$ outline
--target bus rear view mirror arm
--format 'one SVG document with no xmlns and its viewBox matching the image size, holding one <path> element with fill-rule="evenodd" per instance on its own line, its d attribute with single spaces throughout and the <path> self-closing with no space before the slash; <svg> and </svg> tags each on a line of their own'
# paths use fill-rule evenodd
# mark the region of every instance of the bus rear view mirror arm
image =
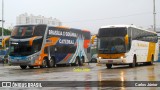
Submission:
<svg viewBox="0 0 160 90">
<path fill-rule="evenodd" d="M 129 42 L 129 38 L 127 34 L 124 38 L 125 40 L 125 41 L 126 46 Z"/>
</svg>

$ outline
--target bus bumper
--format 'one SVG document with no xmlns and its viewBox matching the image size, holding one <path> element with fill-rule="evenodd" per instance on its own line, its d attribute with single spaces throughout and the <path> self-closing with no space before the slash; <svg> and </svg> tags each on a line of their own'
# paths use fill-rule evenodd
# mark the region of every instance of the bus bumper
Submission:
<svg viewBox="0 0 160 90">
<path fill-rule="evenodd" d="M 97 59 L 97 63 L 102 64 L 126 64 L 126 58 L 122 58 L 124 59 Z"/>
<path fill-rule="evenodd" d="M 30 59 L 29 61 L 27 57 L 9 57 L 9 59 L 8 64 L 13 65 L 32 65 L 32 63 Z"/>
<path fill-rule="evenodd" d="M 12 65 L 31 65 L 30 62 L 31 61 L 9 61 L 9 64 Z"/>
</svg>

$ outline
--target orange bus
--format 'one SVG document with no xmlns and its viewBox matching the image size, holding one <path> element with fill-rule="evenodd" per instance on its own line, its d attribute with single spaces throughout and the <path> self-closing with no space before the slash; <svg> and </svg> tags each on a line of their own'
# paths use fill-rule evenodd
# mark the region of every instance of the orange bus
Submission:
<svg viewBox="0 0 160 90">
<path fill-rule="evenodd" d="M 23 69 L 25 69 L 28 65 L 30 69 L 31 68 L 39 66 L 42 68 L 47 67 L 54 67 L 59 64 L 70 64 L 83 65 L 83 63 L 88 62 L 90 59 L 90 31 L 64 27 L 62 26 L 57 26 L 57 27 L 44 24 L 38 24 L 36 25 L 19 25 L 15 26 L 11 33 L 10 44 L 9 51 L 10 49 L 9 58 L 9 64 L 14 65 L 18 65 Z"/>
</svg>

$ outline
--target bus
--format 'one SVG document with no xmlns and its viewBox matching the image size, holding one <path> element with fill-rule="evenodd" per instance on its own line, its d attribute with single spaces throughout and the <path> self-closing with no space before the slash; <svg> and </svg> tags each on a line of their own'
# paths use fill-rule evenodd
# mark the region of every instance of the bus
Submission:
<svg viewBox="0 0 160 90">
<path fill-rule="evenodd" d="M 8 51 L 9 45 L 9 40 L 10 36 L 4 36 L 2 37 L 4 38 L 0 37 L 0 62 L 7 63 L 8 61 L 8 55 L 9 51 L 8 53 L 9 49 Z"/>
<path fill-rule="evenodd" d="M 159 50 L 158 40 L 157 33 L 152 31 L 144 30 L 146 29 L 139 28 L 133 25 L 110 25 L 106 26 L 103 26 L 99 29 L 97 37 L 98 39 L 98 56 L 97 56 L 99 65 L 100 64 L 106 64 L 106 66 L 108 69 L 112 68 L 113 65 L 124 65 L 126 64 L 130 66 L 130 67 L 134 67 L 139 64 L 137 63 L 148 64 L 153 64 L 153 62 L 158 60 L 158 56 Z"/>
<path fill-rule="evenodd" d="M 35 67 L 40 66 L 40 68 L 51 67 L 56 67 L 54 66 L 61 64 L 78 65 L 80 66 L 84 64 L 82 63 L 88 62 L 90 59 L 90 40 L 91 34 L 90 36 L 90 32 L 91 31 L 72 28 L 70 28 L 62 26 L 52 26 L 45 24 L 34 24 L 36 25 L 30 24 L 32 25 L 16 25 L 12 31 L 10 40 L 9 55 L 9 64 L 12 65 L 17 65 L 21 67 L 22 69 L 26 69 L 27 65 L 30 69 Z"/>
</svg>

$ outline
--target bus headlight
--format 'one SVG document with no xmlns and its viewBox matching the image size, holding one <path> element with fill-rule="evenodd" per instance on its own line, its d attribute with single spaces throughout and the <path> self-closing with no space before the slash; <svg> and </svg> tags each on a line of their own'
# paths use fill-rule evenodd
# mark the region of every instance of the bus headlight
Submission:
<svg viewBox="0 0 160 90">
<path fill-rule="evenodd" d="M 122 59 L 127 58 L 125 56 L 121 56 L 120 59 Z"/>
<path fill-rule="evenodd" d="M 99 57 L 99 59 L 102 59 L 102 57 Z"/>
<path fill-rule="evenodd" d="M 125 57 L 121 56 L 120 58 L 123 59 Z"/>
<path fill-rule="evenodd" d="M 28 57 L 28 60 L 32 60 L 33 59 L 32 55 L 31 57 Z"/>
</svg>

